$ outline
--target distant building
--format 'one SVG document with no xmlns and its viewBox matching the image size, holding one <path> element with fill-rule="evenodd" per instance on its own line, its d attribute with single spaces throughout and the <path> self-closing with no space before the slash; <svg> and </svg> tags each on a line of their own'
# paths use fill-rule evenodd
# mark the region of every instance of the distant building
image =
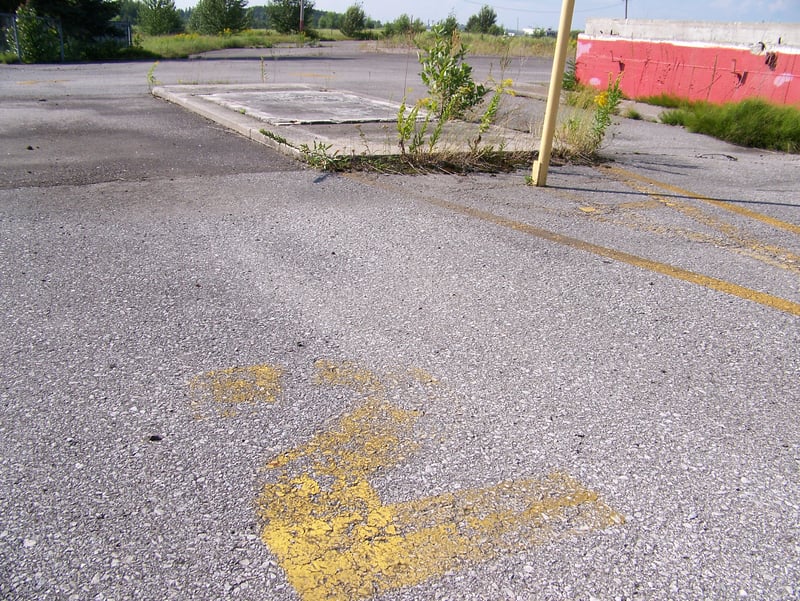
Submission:
<svg viewBox="0 0 800 601">
<path fill-rule="evenodd" d="M 558 32 L 550 28 L 523 28 L 522 32 L 524 35 L 536 37 L 556 37 Z"/>
</svg>

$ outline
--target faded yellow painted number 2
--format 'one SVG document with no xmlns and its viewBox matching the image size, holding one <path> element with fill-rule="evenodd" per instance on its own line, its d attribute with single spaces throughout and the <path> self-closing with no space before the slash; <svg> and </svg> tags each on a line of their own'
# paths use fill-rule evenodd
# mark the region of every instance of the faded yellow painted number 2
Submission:
<svg viewBox="0 0 800 601">
<path fill-rule="evenodd" d="M 559 539 L 623 523 L 624 518 L 601 501 L 596 494 L 565 474 L 553 473 L 543 478 L 501 482 L 485 488 L 466 490 L 386 505 L 368 480 L 373 473 L 396 465 L 416 449 L 411 432 L 419 414 L 388 403 L 387 393 L 398 376 L 379 376 L 348 362 L 317 361 L 314 380 L 318 386 L 345 386 L 363 395 L 363 404 L 303 445 L 282 454 L 267 464 L 275 477 L 263 487 L 256 504 L 263 524 L 262 539 L 278 559 L 290 583 L 304 601 L 346 601 L 364 599 L 390 590 L 414 585 L 469 565 Z M 247 401 L 247 387 L 252 385 L 254 397 L 263 399 L 265 389 L 274 402 L 284 370 L 269 365 L 250 368 L 212 372 L 195 380 L 207 387 L 220 402 Z M 422 370 L 410 370 L 403 375 L 427 386 L 436 382 Z"/>
</svg>

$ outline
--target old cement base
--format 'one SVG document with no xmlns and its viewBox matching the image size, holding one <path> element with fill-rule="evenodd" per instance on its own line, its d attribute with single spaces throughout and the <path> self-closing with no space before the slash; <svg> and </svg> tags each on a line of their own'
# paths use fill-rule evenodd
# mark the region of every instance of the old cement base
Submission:
<svg viewBox="0 0 800 601">
<path fill-rule="evenodd" d="M 181 106 L 255 141 L 294 157 L 302 158 L 305 150 L 323 149 L 327 156 L 383 157 L 400 155 L 396 120 L 401 105 L 344 91 L 299 84 L 293 85 L 262 84 L 258 85 L 189 85 L 157 86 L 152 89 L 153 95 Z M 538 139 L 529 134 L 492 125 L 487 131 L 480 135 L 480 148 L 490 147 L 507 152 L 530 152 L 538 147 Z M 447 124 L 435 150 L 445 152 L 468 152 L 478 137 L 478 124 L 455 121 Z"/>
</svg>

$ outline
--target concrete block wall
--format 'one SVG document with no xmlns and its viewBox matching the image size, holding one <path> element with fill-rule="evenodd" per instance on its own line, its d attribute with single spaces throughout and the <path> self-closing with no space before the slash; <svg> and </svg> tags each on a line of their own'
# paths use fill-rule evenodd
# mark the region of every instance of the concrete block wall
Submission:
<svg viewBox="0 0 800 601">
<path fill-rule="evenodd" d="M 589 19 L 584 34 L 579 35 L 576 59 L 576 75 L 579 81 L 600 88 L 607 86 L 609 78 L 621 77 L 621 88 L 627 97 L 637 98 L 666 94 L 688 99 L 720 103 L 756 97 L 780 104 L 800 105 L 800 24 L 754 23 L 726 23 L 607 19 Z"/>
</svg>

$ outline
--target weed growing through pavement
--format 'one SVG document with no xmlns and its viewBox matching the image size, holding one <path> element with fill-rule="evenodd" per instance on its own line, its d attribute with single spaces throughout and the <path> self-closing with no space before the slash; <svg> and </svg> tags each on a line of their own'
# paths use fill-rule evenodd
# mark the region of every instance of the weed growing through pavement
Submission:
<svg viewBox="0 0 800 601">
<path fill-rule="evenodd" d="M 432 164 L 439 160 L 451 167 L 456 162 L 458 155 L 463 156 L 464 170 L 469 170 L 498 154 L 496 149 L 482 144 L 484 135 L 496 121 L 503 94 L 513 94 L 512 80 L 503 78 L 492 87 L 476 83 L 472 76 L 472 69 L 465 61 L 467 50 L 458 31 L 452 31 L 440 24 L 433 27 L 431 31 L 432 41 L 419 53 L 419 61 L 422 66 L 421 78 L 428 88 L 428 96 L 410 107 L 404 97 L 397 114 L 397 140 L 401 155 L 409 162 L 419 166 Z M 443 148 L 447 124 L 455 121 L 476 123 L 475 133 L 462 140 L 467 149 L 459 151 Z M 475 112 L 481 104 L 485 106 L 481 111 Z M 492 92 L 487 104 L 485 98 Z"/>
<path fill-rule="evenodd" d="M 286 138 L 268 130 L 262 128 L 258 131 L 266 137 L 271 139 L 276 142 L 290 147 L 294 147 Z"/>
<path fill-rule="evenodd" d="M 152 91 L 153 88 L 161 83 L 158 80 L 155 75 L 155 71 L 159 64 L 159 62 L 155 61 L 148 71 L 146 76 L 149 90 Z"/>
<path fill-rule="evenodd" d="M 315 168 L 326 171 L 340 171 L 345 169 L 349 164 L 349 158 L 340 156 L 338 150 L 331 154 L 330 151 L 333 145 L 314 140 L 312 148 L 305 144 L 301 144 L 299 149 L 307 163 Z"/>
<path fill-rule="evenodd" d="M 593 117 L 593 121 L 591 130 L 596 147 L 598 148 L 602 142 L 607 129 L 612 123 L 612 115 L 616 114 L 620 103 L 622 99 L 622 93 L 620 89 L 620 85 L 621 75 L 612 81 L 610 75 L 607 89 L 596 96 L 595 101 L 596 106 Z"/>
<path fill-rule="evenodd" d="M 570 93 L 566 103 L 573 109 L 566 116 L 557 129 L 554 142 L 554 155 L 563 159 L 576 161 L 592 161 L 597 159 L 597 153 L 612 122 L 612 116 L 617 113 L 622 97 L 620 86 L 620 76 L 613 80 L 610 75 L 606 90 L 599 93 L 587 87 L 579 88 Z"/>
<path fill-rule="evenodd" d="M 634 108 L 628 108 L 623 114 L 624 117 L 633 120 L 643 120 L 644 118 L 640 112 Z"/>
<path fill-rule="evenodd" d="M 566 61 L 566 66 L 562 78 L 562 89 L 565 91 L 575 91 L 578 87 L 578 82 L 576 74 L 576 63 L 574 59 L 571 58 Z"/>
<path fill-rule="evenodd" d="M 466 112 L 482 102 L 488 91 L 486 87 L 475 82 L 472 77 L 472 68 L 465 60 L 467 49 L 462 42 L 458 30 L 449 31 L 442 24 L 432 27 L 433 41 L 430 47 L 421 54 L 419 60 L 422 67 L 421 78 L 427 87 L 429 94 L 426 104 L 427 111 L 432 112 L 440 121 L 463 118 Z"/>
<path fill-rule="evenodd" d="M 418 152 L 423 143 L 424 139 L 430 120 L 430 114 L 426 113 L 422 124 L 418 124 L 419 116 L 419 112 L 422 105 L 418 104 L 409 109 L 404 98 L 397 113 L 397 119 L 398 143 L 402 154 L 413 153 Z M 409 111 L 407 116 L 406 114 L 407 109 Z"/>
</svg>

